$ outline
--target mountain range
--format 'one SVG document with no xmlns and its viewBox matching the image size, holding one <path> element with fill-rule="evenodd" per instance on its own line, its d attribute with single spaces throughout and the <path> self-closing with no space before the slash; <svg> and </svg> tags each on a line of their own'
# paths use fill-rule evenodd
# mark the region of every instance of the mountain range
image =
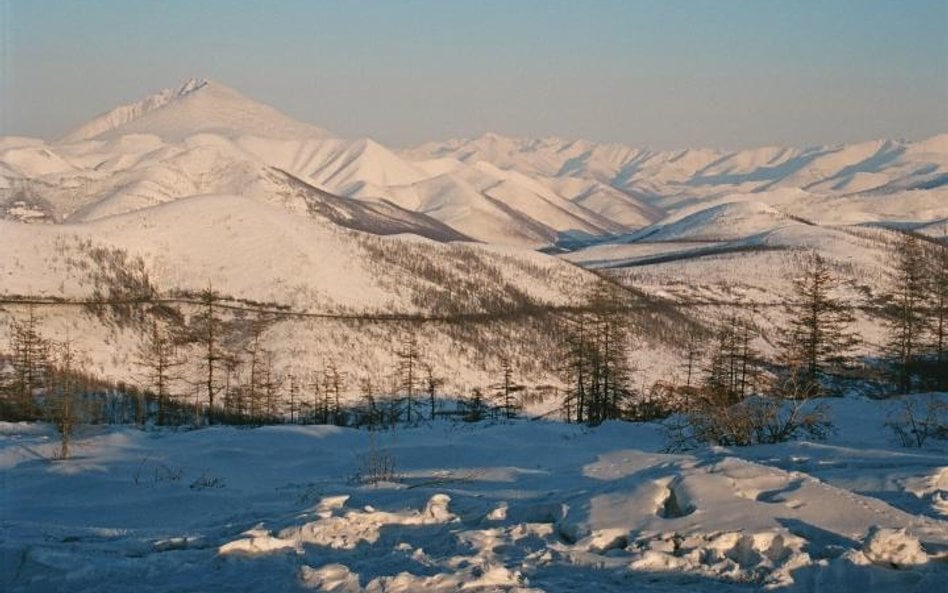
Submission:
<svg viewBox="0 0 948 593">
<path fill-rule="evenodd" d="M 795 215 L 829 223 L 907 222 L 930 223 L 944 217 L 944 192 L 948 182 L 948 133 L 920 141 L 880 140 L 856 144 L 798 149 L 773 147 L 732 152 L 707 149 L 656 151 L 619 145 L 554 139 L 513 139 L 488 133 L 476 139 L 435 142 L 403 150 L 390 149 L 370 139 L 341 139 L 318 127 L 296 121 L 215 81 L 190 79 L 181 86 L 111 110 L 54 141 L 5 137 L 0 144 L 0 210 L 6 219 L 81 222 L 129 212 L 186 197 L 207 194 L 243 195 L 358 229 L 383 234 L 410 232 L 438 240 L 471 240 L 530 248 L 550 247 L 564 241 L 612 237 L 636 231 L 722 203 L 753 200 Z"/>
</svg>

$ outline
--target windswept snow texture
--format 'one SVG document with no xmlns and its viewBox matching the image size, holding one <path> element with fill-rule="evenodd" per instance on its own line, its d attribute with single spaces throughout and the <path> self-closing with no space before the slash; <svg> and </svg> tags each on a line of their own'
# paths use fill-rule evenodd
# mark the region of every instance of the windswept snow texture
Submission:
<svg viewBox="0 0 948 593">
<path fill-rule="evenodd" d="M 737 449 L 715 448 L 684 454 L 662 453 L 662 428 L 653 424 L 610 423 L 594 429 L 552 423 L 523 421 L 495 426 L 441 423 L 380 434 L 326 426 L 275 426 L 256 429 L 216 428 L 188 431 L 89 428 L 74 444 L 74 459 L 52 461 L 57 439 L 44 425 L 0 424 L 0 470 L 5 490 L 0 505 L 0 586 L 5 591 L 155 591 L 188 590 L 397 592 L 500 591 L 854 591 L 926 592 L 939 591 L 948 575 L 948 473 L 944 441 L 914 451 L 896 448 L 882 425 L 889 402 L 836 398 L 830 401 L 840 430 L 828 443 L 804 442 Z M 395 480 L 371 484 L 357 478 L 372 475 L 366 460 L 374 442 L 375 452 L 395 459 Z"/>
</svg>

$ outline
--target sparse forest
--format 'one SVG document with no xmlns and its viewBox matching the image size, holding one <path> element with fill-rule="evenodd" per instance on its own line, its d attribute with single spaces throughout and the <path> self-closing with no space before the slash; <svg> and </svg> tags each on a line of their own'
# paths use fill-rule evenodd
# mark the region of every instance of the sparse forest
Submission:
<svg viewBox="0 0 948 593">
<path fill-rule="evenodd" d="M 690 441 L 737 445 L 778 441 L 804 434 L 820 436 L 832 421 L 808 401 L 845 390 L 847 385 L 874 382 L 881 394 L 945 388 L 946 246 L 906 234 L 894 245 L 893 276 L 883 302 L 871 313 L 885 320 L 887 338 L 881 359 L 856 359 L 859 337 L 852 329 L 856 308 L 837 296 L 838 277 L 826 259 L 807 253 L 790 278 L 794 291 L 785 299 L 786 325 L 765 336 L 755 322 L 755 311 L 736 304 L 715 318 L 701 317 L 670 302 L 655 301 L 604 278 L 591 286 L 582 306 L 553 308 L 533 306 L 511 319 L 480 312 L 477 317 L 435 306 L 446 315 L 435 322 L 420 318 L 386 319 L 353 317 L 350 323 L 391 329 L 390 368 L 360 377 L 346 374 L 335 359 L 285 362 L 266 335 L 294 312 L 242 304 L 209 288 L 190 298 L 160 300 L 135 287 L 136 298 L 103 297 L 92 308 L 102 323 L 121 324 L 138 332 L 133 375 L 121 385 L 97 380 L 68 336 L 48 336 L 41 331 L 43 311 L 60 304 L 7 303 L 10 339 L 3 353 L 1 411 L 4 420 L 47 419 L 63 433 L 63 456 L 68 453 L 68 436 L 77 424 L 98 422 L 176 425 L 301 423 L 383 427 L 449 418 L 469 421 L 510 420 L 540 402 L 564 422 L 596 425 L 608 420 L 651 420 L 677 415 L 688 425 L 687 438 L 678 438 L 677 447 Z M 462 390 L 445 390 L 445 377 L 419 337 L 432 322 L 476 350 L 496 380 Z M 629 354 L 648 347 L 655 334 L 674 336 L 683 372 L 648 384 L 638 381 Z M 556 385 L 528 384 L 518 363 L 525 360 L 560 377 Z M 545 346 L 524 357 L 522 336 L 543 336 Z M 134 278 L 134 287 L 147 286 L 142 272 L 116 276 Z M 773 343 L 772 356 L 763 355 L 756 345 Z M 490 312 L 489 302 L 475 307 Z"/>
</svg>

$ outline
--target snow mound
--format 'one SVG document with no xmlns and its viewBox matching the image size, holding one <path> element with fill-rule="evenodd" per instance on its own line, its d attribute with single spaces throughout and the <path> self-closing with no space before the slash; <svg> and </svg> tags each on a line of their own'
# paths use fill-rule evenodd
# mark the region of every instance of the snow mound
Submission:
<svg viewBox="0 0 948 593">
<path fill-rule="evenodd" d="M 804 539 L 793 535 L 770 532 L 753 533 L 737 532 L 725 532 L 691 536 L 669 533 L 636 542 L 628 549 L 634 554 L 630 566 L 633 570 L 663 572 L 685 572 L 738 582 L 762 582 L 771 587 L 794 583 L 791 572 L 812 562 L 810 556 L 801 550 L 808 543 Z"/>
<path fill-rule="evenodd" d="M 300 569 L 300 581 L 304 587 L 326 592 L 345 593 L 411 593 L 423 591 L 427 593 L 452 593 L 459 590 L 470 591 L 491 591 L 511 593 L 542 593 L 542 589 L 534 589 L 524 586 L 524 578 L 518 572 L 509 570 L 502 566 L 490 566 L 485 570 L 479 567 L 470 568 L 454 573 L 440 573 L 430 576 L 418 576 L 408 572 L 402 572 L 396 575 L 377 577 L 370 580 L 364 588 L 359 585 L 359 575 L 342 564 L 329 564 L 316 568 L 305 565 Z"/>
<path fill-rule="evenodd" d="M 929 556 L 922 548 L 921 544 L 917 538 L 909 534 L 904 528 L 896 529 L 885 529 L 873 525 L 863 543 L 862 552 L 870 561 L 876 564 L 898 568 L 905 568 L 925 564 L 929 561 Z"/>
<path fill-rule="evenodd" d="M 386 526 L 399 525 L 403 526 L 440 524 L 455 520 L 456 516 L 447 509 L 451 498 L 444 494 L 435 494 L 429 500 L 423 511 L 385 512 L 372 509 L 350 511 L 340 514 L 347 496 L 336 496 L 325 499 L 317 506 L 316 513 L 318 520 L 282 530 L 276 537 L 266 531 L 255 529 L 245 532 L 244 537 L 222 545 L 217 552 L 222 555 L 240 553 L 253 555 L 288 549 L 300 549 L 304 543 L 335 549 L 353 549 L 363 543 L 373 544 L 378 541 L 381 529 Z"/>
</svg>

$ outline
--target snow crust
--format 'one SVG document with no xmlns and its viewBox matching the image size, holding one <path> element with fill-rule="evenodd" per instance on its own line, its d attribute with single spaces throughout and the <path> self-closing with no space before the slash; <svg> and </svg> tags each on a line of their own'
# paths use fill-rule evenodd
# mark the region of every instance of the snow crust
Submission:
<svg viewBox="0 0 948 593">
<path fill-rule="evenodd" d="M 608 423 L 595 429 L 530 421 L 490 426 L 440 423 L 376 434 L 332 427 L 211 428 L 193 431 L 149 430 L 115 427 L 86 429 L 75 442 L 73 460 L 55 461 L 56 435 L 45 425 L 0 423 L 0 465 L 6 495 L 0 500 L 0 574 L 4 591 L 157 591 L 199 589 L 358 591 L 666 591 L 682 588 L 705 591 L 937 591 L 947 574 L 948 518 L 934 503 L 946 494 L 944 442 L 934 441 L 921 450 L 899 449 L 882 427 L 889 401 L 827 399 L 840 429 L 828 442 L 801 442 L 736 449 L 710 448 L 683 454 L 664 453 L 663 428 L 654 424 Z M 398 468 L 394 481 L 366 484 L 352 480 L 372 447 L 392 455 Z"/>
</svg>

